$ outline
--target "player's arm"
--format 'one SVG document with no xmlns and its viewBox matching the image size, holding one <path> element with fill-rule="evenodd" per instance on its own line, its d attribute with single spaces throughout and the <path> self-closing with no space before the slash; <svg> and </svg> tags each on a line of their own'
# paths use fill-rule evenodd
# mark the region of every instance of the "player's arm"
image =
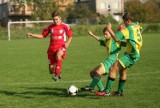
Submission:
<svg viewBox="0 0 160 108">
<path fill-rule="evenodd" d="M 43 39 L 44 38 L 42 34 L 38 34 L 28 33 L 27 36 L 29 38 L 34 38 Z"/>
<path fill-rule="evenodd" d="M 117 42 L 121 41 L 115 36 L 115 34 L 112 29 L 112 25 L 110 24 L 108 24 L 107 27 L 107 29 L 110 34 L 115 41 Z"/>
<path fill-rule="evenodd" d="M 65 48 L 68 48 L 72 40 L 72 29 L 70 28 L 64 28 L 66 29 L 66 33 L 68 38 L 67 42 L 65 44 Z"/>
<path fill-rule="evenodd" d="M 28 33 L 27 36 L 29 38 L 35 38 L 42 39 L 46 37 L 50 32 L 50 24 L 49 26 L 44 28 L 42 34 L 38 34 Z"/>
<path fill-rule="evenodd" d="M 65 44 L 65 48 L 68 48 L 72 40 L 72 37 L 68 37 L 68 39 L 66 43 Z"/>
<path fill-rule="evenodd" d="M 100 40 L 100 38 L 92 33 L 92 31 L 88 31 L 88 34 L 94 38 L 98 41 Z"/>
</svg>

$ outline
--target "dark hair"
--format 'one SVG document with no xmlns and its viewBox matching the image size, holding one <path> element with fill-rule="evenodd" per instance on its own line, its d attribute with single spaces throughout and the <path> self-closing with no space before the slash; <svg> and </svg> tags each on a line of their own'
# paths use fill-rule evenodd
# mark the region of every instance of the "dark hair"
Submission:
<svg viewBox="0 0 160 108">
<path fill-rule="evenodd" d="M 133 18 L 129 12 L 128 12 L 124 13 L 124 15 L 122 17 L 122 19 L 126 21 L 130 20 L 133 21 Z"/>
<path fill-rule="evenodd" d="M 56 16 L 60 16 L 60 12 L 58 11 L 53 11 L 52 14 L 52 18 Z"/>
</svg>

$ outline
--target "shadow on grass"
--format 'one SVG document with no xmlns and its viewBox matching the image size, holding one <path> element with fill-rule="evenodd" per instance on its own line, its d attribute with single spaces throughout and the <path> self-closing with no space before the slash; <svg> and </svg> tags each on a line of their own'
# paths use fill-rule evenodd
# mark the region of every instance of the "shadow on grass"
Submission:
<svg viewBox="0 0 160 108">
<path fill-rule="evenodd" d="M 72 96 L 67 93 L 67 89 L 61 88 L 55 88 L 41 87 L 29 87 L 31 88 L 26 88 L 28 89 L 39 90 L 37 91 L 42 90 L 42 92 L 37 92 L 34 94 L 39 95 L 48 95 L 56 97 L 61 97 L 65 98 L 66 96 L 66 98 L 71 97 L 93 97 L 96 95 L 94 94 L 89 92 L 85 92 L 79 91 L 76 96 Z"/>
<path fill-rule="evenodd" d="M 34 97 L 32 96 L 20 95 L 23 93 L 19 93 L 14 91 L 2 90 L 0 90 L 1 95 L 2 94 L 5 94 L 7 96 L 15 96 L 23 98 L 28 98 L 29 99 Z M 30 92 L 25 92 L 25 94 L 28 94 L 32 92 Z"/>
<path fill-rule="evenodd" d="M 47 96 L 60 97 L 67 98 L 78 97 L 83 98 L 83 97 L 87 98 L 96 99 L 99 97 L 95 96 L 95 94 L 89 92 L 85 92 L 79 91 L 76 96 L 72 96 L 68 94 L 66 89 L 62 88 L 56 88 L 40 87 L 20 87 L 21 89 L 23 88 L 23 91 L 25 92 L 23 92 L 19 89 L 15 91 L 11 90 L 0 90 L 0 94 L 4 94 L 8 96 L 16 96 L 18 97 L 30 99 L 31 98 L 36 98 L 38 96 Z"/>
</svg>

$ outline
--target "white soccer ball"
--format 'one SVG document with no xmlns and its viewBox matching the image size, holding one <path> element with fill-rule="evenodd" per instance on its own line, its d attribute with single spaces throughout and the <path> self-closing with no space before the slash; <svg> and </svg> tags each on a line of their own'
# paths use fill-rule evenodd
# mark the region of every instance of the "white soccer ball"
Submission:
<svg viewBox="0 0 160 108">
<path fill-rule="evenodd" d="M 75 86 L 74 85 L 70 85 L 67 89 L 68 94 L 74 96 L 77 94 L 78 90 L 79 89 Z"/>
</svg>

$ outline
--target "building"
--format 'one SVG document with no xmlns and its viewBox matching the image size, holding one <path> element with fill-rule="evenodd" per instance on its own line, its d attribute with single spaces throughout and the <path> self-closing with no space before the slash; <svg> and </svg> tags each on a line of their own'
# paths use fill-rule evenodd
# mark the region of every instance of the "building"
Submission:
<svg viewBox="0 0 160 108">
<path fill-rule="evenodd" d="M 120 21 L 120 18 L 124 10 L 124 0 L 52 0 L 59 8 L 61 10 L 65 11 L 66 8 L 71 5 L 75 5 L 76 6 L 80 4 L 87 4 L 90 9 L 99 14 L 107 16 L 109 14 L 110 14 L 118 21 Z M 33 2 L 29 3 L 29 5 L 26 1 L 28 0 L 21 0 L 21 4 L 20 4 L 14 0 L 0 0 L 0 13 L 3 13 L 1 14 L 0 15 L 0 20 L 1 24 L 2 22 L 6 25 L 8 21 L 8 20 L 13 21 L 25 21 L 31 18 L 32 14 L 33 14 L 36 7 L 35 7 Z M 43 2 L 45 2 L 45 0 L 40 1 Z"/>
<path fill-rule="evenodd" d="M 4 26 L 5 28 L 7 25 L 9 20 L 10 21 L 24 21 L 31 17 L 31 15 L 32 15 L 34 11 L 34 6 L 32 2 L 30 5 L 27 5 L 26 0 L 23 0 L 23 1 L 21 5 L 17 2 L 12 0 L 0 0 L 0 25 Z"/>
<path fill-rule="evenodd" d="M 21 5 L 17 2 L 10 0 L 8 2 L 8 8 L 9 16 L 9 20 L 11 20 L 16 21 L 16 20 L 20 21 L 20 20 L 24 21 L 31 17 L 32 13 L 33 15 L 34 9 L 34 4 L 32 3 L 31 2 L 28 6 L 26 0 L 23 0 L 23 1 Z"/>
<path fill-rule="evenodd" d="M 121 16 L 124 10 L 124 0 L 52 0 L 59 8 L 61 10 L 65 11 L 66 8 L 71 5 L 74 5 L 75 2 L 75 6 L 81 4 L 87 4 L 91 10 L 95 11 L 97 13 L 107 16 L 109 14 L 111 14 L 118 22 L 120 19 L 120 14 Z M 20 19 L 17 17 L 21 17 L 22 20 L 24 20 L 32 15 L 34 11 L 34 3 L 32 3 L 28 6 L 26 2 L 26 0 L 24 0 L 23 5 L 19 5 L 19 3 L 15 2 L 14 2 L 11 0 L 9 0 L 9 15 L 10 19 L 16 20 L 14 19 Z"/>
<path fill-rule="evenodd" d="M 106 15 L 111 14 L 113 17 L 114 18 L 118 21 L 120 20 L 120 18 L 124 11 L 124 0 L 75 0 L 76 4 L 76 5 L 81 4 L 87 4 L 91 10 L 94 10 L 95 12 L 100 14 L 103 15 L 108 16 Z"/>
</svg>

